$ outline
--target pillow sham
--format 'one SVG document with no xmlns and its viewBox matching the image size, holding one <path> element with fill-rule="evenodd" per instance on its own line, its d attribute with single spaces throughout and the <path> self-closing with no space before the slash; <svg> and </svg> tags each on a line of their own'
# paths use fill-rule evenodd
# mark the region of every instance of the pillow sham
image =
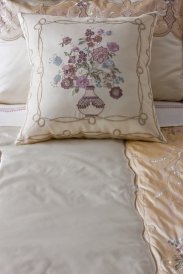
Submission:
<svg viewBox="0 0 183 274">
<path fill-rule="evenodd" d="M 48 140 L 52 138 L 79 138 L 83 137 L 90 138 L 113 138 L 136 139 L 152 141 L 163 141 L 164 139 L 159 128 L 153 104 L 153 99 L 149 75 L 149 67 L 152 36 L 156 20 L 156 14 L 150 14 L 139 17 L 131 18 L 101 19 L 82 18 L 69 19 L 58 16 L 52 16 L 21 14 L 20 19 L 26 40 L 32 65 L 33 74 L 27 108 L 27 115 L 26 120 L 17 138 L 16 144 L 25 144 Z"/>
<path fill-rule="evenodd" d="M 16 1 L 0 0 L 0 71 L 0 103 L 9 104 L 18 104 L 25 103 L 27 99 L 29 87 L 30 79 L 30 63 L 27 57 L 26 45 L 19 22 L 17 15 L 20 10 L 27 13 L 46 13 L 62 15 L 67 16 L 84 16 L 87 4 L 78 4 L 76 0 L 74 1 L 44 1 Z M 57 12 L 55 9 L 57 6 Z M 59 2 L 58 6 L 56 4 Z M 52 11 L 52 6 L 54 8 Z"/>
<path fill-rule="evenodd" d="M 155 100 L 179 101 L 183 100 L 183 46 L 182 42 L 183 28 L 183 2 L 178 0 L 151 0 L 147 1 L 143 0 L 115 0 L 111 1 L 107 0 L 95 0 L 91 1 L 69 0 L 64 1 L 59 0 L 49 1 L 31 1 L 21 0 L 21 2 L 17 0 L 12 1 L 6 0 L 0 0 L 0 30 L 0 39 L 14 39 L 21 36 L 22 32 L 17 19 L 17 12 L 22 11 L 46 14 L 70 16 L 82 16 L 105 17 L 130 16 L 137 16 L 152 11 L 158 10 L 160 14 L 157 25 L 155 29 L 152 50 L 152 54 L 150 70 L 152 83 L 153 95 Z M 24 100 L 18 95 L 15 103 L 19 103 Z M 8 102 L 0 100 L 6 104 Z M 5 96 L 2 100 L 6 100 Z"/>
<path fill-rule="evenodd" d="M 155 11 L 159 11 L 159 17 L 155 29 L 152 47 L 152 56 L 150 69 L 154 99 L 157 100 L 178 101 L 183 100 L 183 42 L 182 44 L 183 36 L 183 1 L 177 0 L 130 0 L 113 1 L 105 0 L 95 0 L 90 3 L 88 11 L 89 16 L 98 17 L 137 16 L 144 13 Z"/>
</svg>

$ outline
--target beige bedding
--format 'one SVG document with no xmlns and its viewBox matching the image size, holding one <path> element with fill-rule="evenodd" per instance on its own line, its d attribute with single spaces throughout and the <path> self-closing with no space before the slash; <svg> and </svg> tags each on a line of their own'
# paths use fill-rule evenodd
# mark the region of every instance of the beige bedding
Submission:
<svg viewBox="0 0 183 274">
<path fill-rule="evenodd" d="M 125 147 L 123 142 L 108 140 L 82 140 L 52 141 L 33 145 L 15 146 L 14 141 L 19 128 L 13 127 L 0 127 L 0 150 L 1 154 L 0 171 L 0 274 L 152 274 L 156 273 L 156 267 L 148 245 L 143 239 L 143 223 L 134 207 L 134 174 L 130 169 L 125 154 Z"/>
<path fill-rule="evenodd" d="M 138 142 L 127 142 L 127 155 L 130 161 L 130 164 L 136 175 L 136 184 L 138 188 L 136 202 L 137 208 L 144 221 L 145 229 L 145 238 L 149 244 L 156 261 L 159 274 L 172 274 L 183 273 L 183 127 L 181 127 L 164 129 L 163 132 L 169 143 L 165 144 Z"/>
</svg>

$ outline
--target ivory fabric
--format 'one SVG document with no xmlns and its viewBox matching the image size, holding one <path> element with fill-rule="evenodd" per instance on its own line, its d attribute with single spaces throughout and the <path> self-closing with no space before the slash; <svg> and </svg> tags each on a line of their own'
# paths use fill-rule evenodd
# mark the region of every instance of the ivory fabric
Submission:
<svg viewBox="0 0 183 274">
<path fill-rule="evenodd" d="M 26 40 L 22 37 L 17 40 L 13 41 L 8 41 L 0 42 L 0 103 L 13 104 L 22 103 L 22 104 L 26 102 L 29 89 L 30 85 L 30 81 L 31 67 L 28 58 L 25 41 Z"/>
<path fill-rule="evenodd" d="M 33 143 L 47 140 L 51 138 L 79 138 L 83 137 L 90 138 L 110 138 L 139 139 L 153 141 L 163 141 L 164 139 L 159 127 L 154 109 L 152 92 L 150 83 L 149 68 L 152 36 L 156 18 L 156 14 L 150 14 L 139 17 L 129 18 L 101 19 L 95 20 L 86 18 L 70 19 L 55 16 L 22 14 L 20 18 L 28 46 L 29 54 L 32 64 L 33 74 L 27 109 L 27 117 L 17 139 L 17 144 Z"/>
<path fill-rule="evenodd" d="M 163 129 L 163 132 L 167 139 L 167 144 L 161 144 L 153 143 L 153 145 L 143 142 L 135 141 L 137 142 L 129 141 L 127 143 L 127 150 L 126 152 L 130 162 L 131 167 L 135 173 L 136 177 L 137 193 L 136 206 L 144 221 L 145 229 L 144 235 L 151 248 L 152 253 L 156 260 L 159 274 L 169 273 L 174 274 L 183 273 L 183 216 L 182 212 L 183 204 L 183 133 L 183 127 L 176 127 Z"/>
<path fill-rule="evenodd" d="M 10 105 L 0 104 L 0 126 L 7 127 L 9 126 L 18 127 L 22 126 L 26 117 L 25 105 L 22 104 L 18 105 Z"/>
<path fill-rule="evenodd" d="M 25 104 L 27 100 L 28 93 L 30 82 L 30 63 L 27 56 L 26 45 L 17 15 L 19 11 L 30 13 L 47 13 L 55 15 L 72 16 L 82 16 L 86 15 L 87 4 L 82 4 L 80 5 L 75 1 L 16 1 L 0 0 L 0 71 L 0 103 L 7 104 Z M 59 2 L 58 6 L 56 4 Z M 52 9 L 54 5 L 54 9 Z"/>
<path fill-rule="evenodd" d="M 110 140 L 56 140 L 39 144 L 22 146 L 14 146 L 14 140 L 19 129 L 14 127 L 0 127 L 1 170 L 0 175 L 0 220 L 0 269 L 3 274 L 61 274 L 65 273 L 74 274 L 127 274 L 155 274 L 156 268 L 148 246 L 142 238 L 143 228 L 142 221 L 134 207 L 134 174 L 130 169 L 124 152 L 125 148 L 122 142 Z"/>
</svg>

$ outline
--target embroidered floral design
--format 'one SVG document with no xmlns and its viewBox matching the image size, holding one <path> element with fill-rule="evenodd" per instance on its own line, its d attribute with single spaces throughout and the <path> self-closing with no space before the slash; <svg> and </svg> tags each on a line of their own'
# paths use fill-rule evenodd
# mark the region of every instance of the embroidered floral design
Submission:
<svg viewBox="0 0 183 274">
<path fill-rule="evenodd" d="M 85 88 L 89 85 L 89 81 L 86 76 L 81 76 L 77 78 L 76 81 L 76 86 L 78 86 L 80 88 Z"/>
<path fill-rule="evenodd" d="M 108 49 L 101 46 L 102 47 L 99 47 L 93 50 L 92 54 L 93 58 L 93 60 L 99 63 L 100 64 L 101 64 L 108 59 L 108 53 L 109 55 L 108 50 Z"/>
<path fill-rule="evenodd" d="M 111 43 L 107 43 L 107 45 L 108 49 L 112 52 L 115 52 L 119 50 L 119 45 L 113 42 L 109 42 Z"/>
<path fill-rule="evenodd" d="M 73 79 L 69 78 L 66 78 L 62 80 L 61 85 L 62 88 L 67 89 L 71 88 L 73 85 Z"/>
<path fill-rule="evenodd" d="M 58 56 L 55 54 L 51 57 L 53 58 L 50 58 L 50 63 L 52 63 L 56 65 L 56 66 L 60 66 L 62 62 L 62 59 Z"/>
<path fill-rule="evenodd" d="M 59 82 L 62 88 L 67 90 L 72 88 L 73 95 L 81 90 L 85 89 L 85 94 L 83 99 L 78 102 L 77 106 L 80 111 L 92 105 L 97 108 L 100 108 L 100 114 L 106 104 L 95 94 L 95 87 L 100 88 L 105 87 L 109 92 L 109 94 L 112 98 L 117 100 L 122 97 L 123 93 L 121 85 L 124 81 L 120 71 L 116 66 L 114 58 L 120 49 L 119 45 L 114 41 L 105 42 L 104 37 L 113 35 L 111 30 L 105 31 L 101 29 L 94 31 L 89 27 L 84 33 L 84 36 L 79 38 L 77 45 L 73 44 L 72 38 L 68 36 L 63 38 L 60 44 L 62 46 L 67 62 L 63 62 L 59 56 L 55 55 L 52 59 L 53 59 L 52 63 L 60 67 L 59 71 L 55 77 L 53 82 L 54 86 L 59 86 Z M 90 113 L 91 115 L 95 114 Z M 96 113 L 96 111 L 92 111 Z"/>
<path fill-rule="evenodd" d="M 110 96 L 115 99 L 119 99 L 123 94 L 122 89 L 118 87 L 114 87 L 112 88 L 111 88 L 110 92 Z"/>
<path fill-rule="evenodd" d="M 63 41 L 59 44 L 63 45 L 61 46 L 64 47 L 64 45 L 67 45 L 71 43 L 72 39 L 69 37 L 65 37 L 61 40 Z"/>
<path fill-rule="evenodd" d="M 177 240 L 169 240 L 168 243 L 172 245 L 175 249 L 176 253 L 173 259 L 174 261 L 174 266 L 175 270 L 182 270 L 183 268 L 183 236 L 181 239 Z"/>
</svg>

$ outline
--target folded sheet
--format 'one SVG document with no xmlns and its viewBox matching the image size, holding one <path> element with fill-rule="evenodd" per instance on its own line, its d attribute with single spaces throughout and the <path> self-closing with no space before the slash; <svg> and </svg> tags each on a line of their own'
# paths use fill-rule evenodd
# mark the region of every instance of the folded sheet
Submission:
<svg viewBox="0 0 183 274">
<path fill-rule="evenodd" d="M 163 133 L 168 142 L 167 144 L 140 142 L 127 142 L 127 154 L 130 160 L 130 164 L 136 175 L 136 184 L 138 188 L 137 194 L 136 205 L 140 214 L 144 220 L 145 230 L 144 236 L 149 243 L 152 251 L 157 263 L 158 274 L 183 274 L 183 127 L 179 127 L 177 128 L 171 128 L 163 129 Z"/>
<path fill-rule="evenodd" d="M 18 131 L 17 127 L 0 127 L 0 149 L 1 153 L 0 174 L 0 273 L 5 274 L 126 274 L 155 274 L 156 268 L 149 247 L 143 239 L 143 226 L 142 221 L 134 207 L 134 174 L 129 168 L 127 159 L 124 153 L 125 148 L 123 142 L 108 140 L 72 140 L 52 141 L 33 145 L 15 146 L 14 140 Z"/>
</svg>

